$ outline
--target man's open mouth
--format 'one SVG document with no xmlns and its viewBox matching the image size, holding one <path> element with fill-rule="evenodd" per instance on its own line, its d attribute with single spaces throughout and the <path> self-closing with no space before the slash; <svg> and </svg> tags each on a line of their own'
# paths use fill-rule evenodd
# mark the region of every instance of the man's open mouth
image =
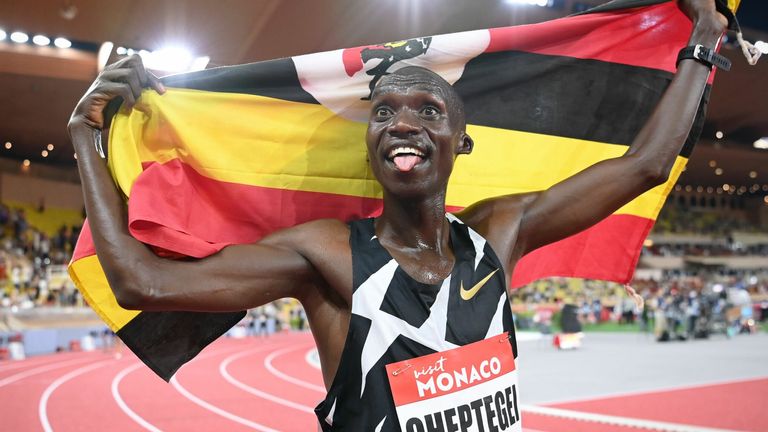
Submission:
<svg viewBox="0 0 768 432">
<path fill-rule="evenodd" d="M 398 170 L 402 172 L 406 172 L 410 171 L 419 163 L 425 159 L 425 153 L 416 148 L 407 146 L 399 146 L 390 150 L 387 156 L 388 160 L 392 161 Z"/>
</svg>

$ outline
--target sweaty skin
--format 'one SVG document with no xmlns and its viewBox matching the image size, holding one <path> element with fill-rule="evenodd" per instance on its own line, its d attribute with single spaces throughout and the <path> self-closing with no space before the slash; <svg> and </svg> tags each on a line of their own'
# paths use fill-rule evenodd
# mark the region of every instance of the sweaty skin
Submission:
<svg viewBox="0 0 768 432">
<path fill-rule="evenodd" d="M 159 258 L 128 233 L 126 208 L 98 150 L 104 121 L 103 109 L 118 96 L 131 108 L 145 86 L 162 93 L 166 90 L 143 66 L 136 55 L 109 65 L 98 77 L 73 111 L 68 128 L 77 155 L 87 212 L 98 257 L 119 304 L 124 308 L 146 310 L 239 311 L 285 297 L 298 298 L 305 309 L 319 350 L 325 384 L 329 387 L 338 366 L 350 320 L 352 293 L 352 265 L 348 225 L 338 220 L 318 220 L 276 232 L 255 244 L 230 246 L 209 257 L 194 261 L 177 261 Z M 384 210 L 374 226 L 380 242 L 410 276 L 423 283 L 437 283 L 450 274 L 454 261 L 445 214 L 446 189 L 456 156 L 472 152 L 473 142 L 466 133 L 462 103 L 448 82 L 427 70 L 410 67 L 382 78 L 373 92 L 366 141 L 371 166 L 384 191 Z M 692 125 L 709 73 L 708 68 L 692 60 L 684 60 L 662 99 L 624 156 L 600 162 L 544 191 L 493 198 L 472 205 L 456 216 L 488 240 L 510 274 L 518 260 L 527 252 L 590 227 L 648 189 L 665 182 Z M 714 0 L 684 0 L 679 6 L 695 22 L 689 43 L 714 47 L 726 24 L 724 17 L 715 11 Z M 396 162 L 391 151 L 405 146 L 409 153 Z"/>
</svg>

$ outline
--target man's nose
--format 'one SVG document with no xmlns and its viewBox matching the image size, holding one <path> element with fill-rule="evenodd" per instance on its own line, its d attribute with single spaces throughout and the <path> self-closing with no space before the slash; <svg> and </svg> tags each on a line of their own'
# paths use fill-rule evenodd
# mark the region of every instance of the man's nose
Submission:
<svg viewBox="0 0 768 432">
<path fill-rule="evenodd" d="M 421 126 L 417 115 L 410 110 L 406 109 L 395 114 L 391 124 L 387 132 L 393 136 L 401 137 L 405 137 L 419 133 Z"/>
</svg>

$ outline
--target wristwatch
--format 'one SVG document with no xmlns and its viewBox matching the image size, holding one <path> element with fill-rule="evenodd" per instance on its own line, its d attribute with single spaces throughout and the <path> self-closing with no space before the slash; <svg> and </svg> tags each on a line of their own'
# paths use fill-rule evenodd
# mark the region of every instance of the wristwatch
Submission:
<svg viewBox="0 0 768 432">
<path fill-rule="evenodd" d="M 711 69 L 714 66 L 725 71 L 729 71 L 731 67 L 731 61 L 725 57 L 718 54 L 712 49 L 706 47 L 700 44 L 683 48 L 678 55 L 676 65 L 679 65 L 680 61 L 687 59 L 693 59 L 707 66 Z"/>
</svg>

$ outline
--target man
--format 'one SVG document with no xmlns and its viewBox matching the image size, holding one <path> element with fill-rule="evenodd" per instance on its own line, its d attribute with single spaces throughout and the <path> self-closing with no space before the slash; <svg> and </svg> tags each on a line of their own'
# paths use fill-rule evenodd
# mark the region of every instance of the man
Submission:
<svg viewBox="0 0 768 432">
<path fill-rule="evenodd" d="M 506 294 L 510 272 L 525 253 L 576 233 L 600 221 L 643 192 L 665 181 L 691 127 L 711 69 L 697 60 L 683 59 L 674 80 L 625 155 L 598 163 L 542 192 L 499 197 L 480 202 L 455 215 L 445 215 L 446 186 L 456 157 L 472 152 L 473 142 L 466 132 L 462 102 L 448 83 L 439 76 L 422 68 L 407 67 L 381 78 L 371 96 L 371 109 L 366 141 L 371 167 L 383 190 L 384 207 L 381 217 L 347 224 L 336 220 L 318 220 L 276 232 L 256 244 L 231 246 L 210 257 L 196 261 L 173 261 L 159 258 L 129 235 L 124 204 L 101 157 L 100 136 L 105 121 L 102 112 L 110 100 L 119 97 L 131 108 L 145 86 L 164 93 L 163 85 L 144 69 L 139 58 L 134 56 L 106 67 L 76 107 L 68 128 L 77 153 L 87 211 L 99 260 L 121 307 L 145 310 L 239 311 L 285 297 L 297 297 L 305 307 L 318 348 L 328 397 L 316 410 L 323 430 L 398 430 L 384 365 L 467 344 L 506 332 L 514 335 Z M 727 22 L 715 9 L 714 0 L 683 0 L 680 6 L 695 23 L 689 44 L 714 48 Z"/>
</svg>

